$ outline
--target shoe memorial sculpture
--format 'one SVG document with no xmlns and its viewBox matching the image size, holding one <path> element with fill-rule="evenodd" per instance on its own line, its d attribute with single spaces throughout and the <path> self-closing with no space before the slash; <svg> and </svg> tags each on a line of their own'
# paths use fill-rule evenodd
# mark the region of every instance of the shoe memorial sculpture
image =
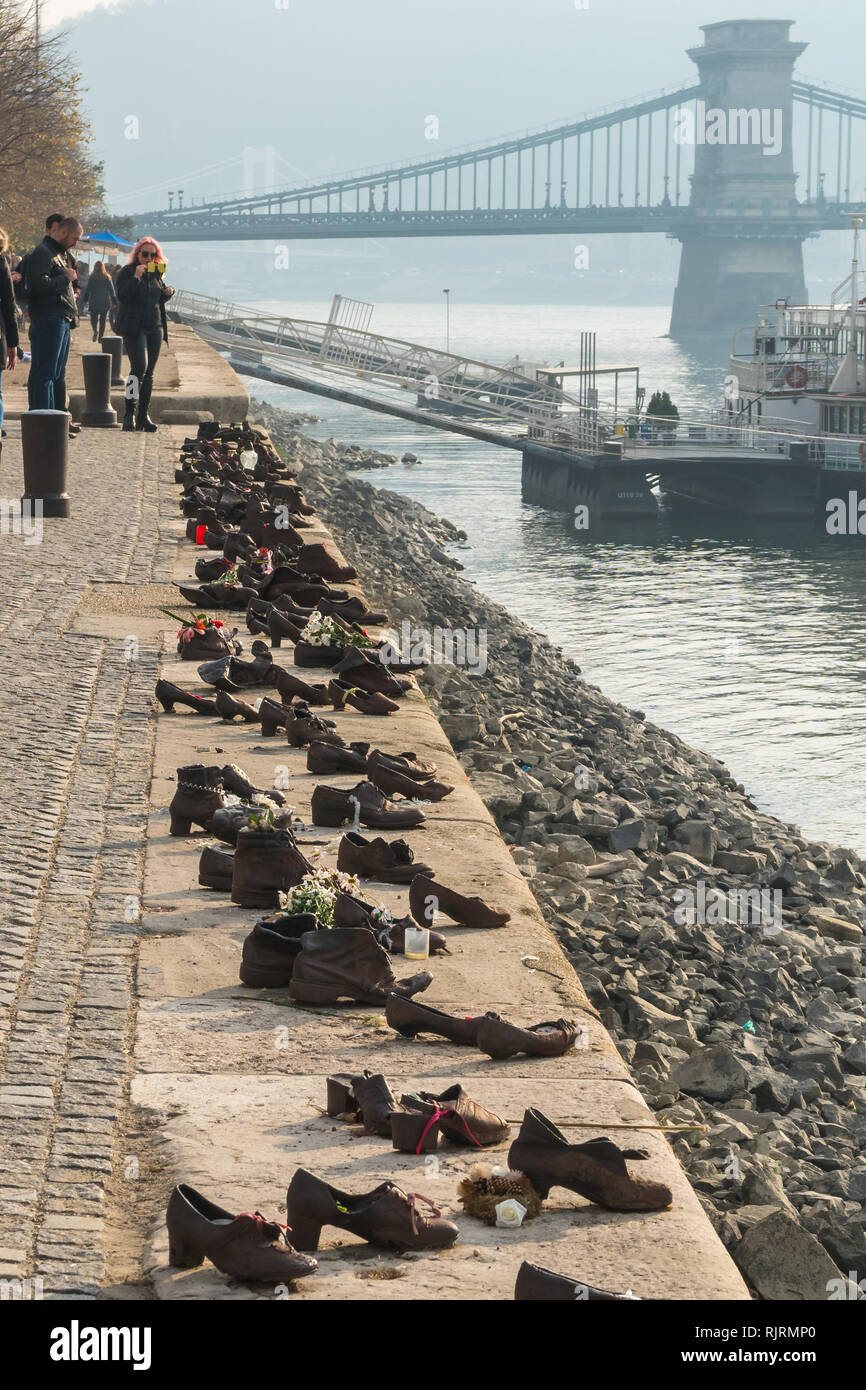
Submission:
<svg viewBox="0 0 866 1390">
<path fill-rule="evenodd" d="M 455 1014 L 417 999 L 434 979 L 427 969 L 398 981 L 390 957 L 404 952 L 407 933 L 427 928 L 431 957 L 448 950 L 448 929 L 503 929 L 511 922 L 509 911 L 444 882 L 398 832 L 418 829 L 455 790 L 431 761 L 410 750 L 349 739 L 361 715 L 393 723 L 415 688 L 410 674 L 424 662 L 401 662 L 372 632 L 389 620 L 359 593 L 333 587 L 358 575 L 311 532 L 315 510 L 262 429 L 204 424 L 184 444 L 176 473 L 188 541 L 195 548 L 194 579 L 177 587 L 192 611 L 178 620 L 177 656 L 197 663 L 203 694 L 161 678 L 154 693 L 165 715 L 185 710 L 226 730 L 258 726 L 263 736 L 306 751 L 306 772 L 316 780 L 311 797 L 312 825 L 339 832 L 323 840 L 336 868 L 326 868 L 318 850 L 308 858 L 305 834 L 281 792 L 257 788 L 241 767 L 193 762 L 179 768 L 170 810 L 170 834 L 183 839 L 198 829 L 211 839 L 198 852 L 197 885 L 243 909 L 266 910 L 247 930 L 240 951 L 239 980 L 248 990 L 279 990 L 305 1009 L 339 1011 L 347 1001 L 380 1009 L 391 1032 L 405 1039 L 437 1038 L 442 1045 L 475 1049 L 497 1077 L 511 1058 L 555 1060 L 574 1050 L 582 1029 L 570 1018 L 527 1024 L 486 1009 Z M 573 1144 L 538 1107 L 527 1108 L 506 1157 L 513 1119 L 488 1109 L 462 1084 L 438 1080 L 435 1089 L 393 1087 L 378 1068 L 327 1076 L 325 1114 L 389 1141 L 395 1154 L 427 1155 L 444 1145 L 465 1152 L 503 1148 L 500 1166 L 472 1168 L 455 1193 L 468 1216 L 492 1222 L 502 1198 L 513 1199 L 530 1220 L 541 1218 L 552 1188 L 564 1188 L 610 1212 L 662 1212 L 672 1201 L 667 1185 L 633 1176 L 627 1164 L 647 1160 L 645 1149 L 621 1149 L 606 1135 Z M 324 1228 L 350 1234 L 378 1249 L 435 1254 L 456 1242 L 459 1228 L 431 1200 L 388 1181 L 364 1192 L 345 1192 L 299 1167 L 288 1184 L 286 1226 L 255 1211 L 233 1214 L 184 1183 L 173 1189 L 166 1214 L 170 1265 L 192 1270 L 208 1259 L 228 1278 L 277 1283 L 312 1275 Z M 524 1260 L 513 1288 L 516 1301 L 633 1300 Z M 407 888 L 409 916 L 394 916 L 376 904 L 375 883 Z M 253 639 L 248 657 L 230 624 L 212 612 L 242 611 Z"/>
</svg>

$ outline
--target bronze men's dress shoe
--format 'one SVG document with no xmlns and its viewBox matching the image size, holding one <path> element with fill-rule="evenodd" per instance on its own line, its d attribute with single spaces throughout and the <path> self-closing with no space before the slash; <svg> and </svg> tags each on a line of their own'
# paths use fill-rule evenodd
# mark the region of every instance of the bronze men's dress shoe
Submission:
<svg viewBox="0 0 866 1390">
<path fill-rule="evenodd" d="M 275 1283 L 298 1278 L 314 1273 L 317 1268 L 316 1260 L 298 1251 L 289 1241 L 287 1228 L 279 1223 L 267 1221 L 259 1212 L 236 1215 L 217 1206 L 188 1185 L 182 1184 L 175 1187 L 169 1200 L 166 1216 L 169 1239 L 169 1263 L 175 1267 L 190 1269 L 199 1266 L 206 1256 L 224 1274 L 243 1280 L 258 1280 Z"/>
<path fill-rule="evenodd" d="M 424 811 L 410 803 L 393 803 L 368 782 L 362 782 L 352 789 L 346 790 L 320 785 L 315 788 L 312 798 L 312 821 L 317 826 L 338 826 L 355 819 L 356 810 L 363 825 L 371 828 L 392 829 L 409 829 L 425 822 Z"/>
<path fill-rule="evenodd" d="M 416 875 L 421 874 L 432 880 L 432 872 L 427 865 L 415 861 L 413 852 L 404 839 L 387 842 L 381 837 L 367 841 L 360 833 L 351 831 L 344 834 L 338 847 L 337 870 L 362 878 L 367 878 L 389 883 L 402 884 L 411 882 Z"/>
<path fill-rule="evenodd" d="M 364 714 L 378 716 L 392 714 L 400 708 L 394 700 L 379 692 L 369 692 L 341 680 L 333 679 L 328 683 L 328 694 L 334 710 L 344 710 L 347 705 Z"/>
<path fill-rule="evenodd" d="M 368 755 L 368 767 L 379 764 L 400 772 L 417 782 L 423 783 L 435 778 L 438 770 L 436 763 L 416 757 L 414 750 L 389 755 L 380 749 L 372 749 Z"/>
<path fill-rule="evenodd" d="M 317 740 L 308 745 L 306 764 L 308 771 L 321 775 L 331 775 L 346 772 L 356 773 L 365 771 L 366 761 L 364 754 L 358 751 L 358 745 L 341 746 Z"/>
</svg>

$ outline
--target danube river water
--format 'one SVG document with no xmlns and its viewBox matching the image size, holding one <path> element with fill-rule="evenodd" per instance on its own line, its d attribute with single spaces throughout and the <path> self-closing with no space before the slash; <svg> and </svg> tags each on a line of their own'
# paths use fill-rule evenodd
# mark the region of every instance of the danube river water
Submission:
<svg viewBox="0 0 866 1390">
<path fill-rule="evenodd" d="M 723 517 L 685 530 L 664 520 L 576 532 L 570 518 L 521 502 L 519 453 L 251 380 L 251 392 L 281 407 L 321 416 L 307 431 L 318 439 L 331 436 L 400 455 L 409 449 L 423 461 L 368 474 L 370 481 L 416 499 L 466 530 L 469 545 L 455 552 L 479 587 L 563 648 L 606 693 L 724 761 L 764 810 L 798 825 L 809 837 L 841 843 L 866 854 L 866 800 L 862 793 L 866 755 L 866 539 L 829 537 L 818 528 L 746 527 Z M 638 364 L 648 393 L 666 388 L 680 409 L 719 403 L 730 342 L 679 344 L 665 337 L 669 310 L 451 304 L 451 349 L 494 363 L 517 354 L 534 362 L 575 362 L 580 329 L 598 330 L 598 363 Z M 444 348 L 445 303 L 377 305 L 370 327 L 375 331 Z M 321 304 L 270 307 L 309 318 L 323 318 Z"/>
</svg>

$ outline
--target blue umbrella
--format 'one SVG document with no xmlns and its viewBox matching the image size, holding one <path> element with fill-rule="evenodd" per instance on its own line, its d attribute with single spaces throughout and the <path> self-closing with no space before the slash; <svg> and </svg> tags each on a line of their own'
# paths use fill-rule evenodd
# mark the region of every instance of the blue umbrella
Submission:
<svg viewBox="0 0 866 1390">
<path fill-rule="evenodd" d="M 86 243 L 92 245 L 98 244 L 110 247 L 131 248 L 134 243 L 124 239 L 109 231 L 105 231 L 94 233 L 86 234 L 79 239 L 79 244 Z"/>
</svg>

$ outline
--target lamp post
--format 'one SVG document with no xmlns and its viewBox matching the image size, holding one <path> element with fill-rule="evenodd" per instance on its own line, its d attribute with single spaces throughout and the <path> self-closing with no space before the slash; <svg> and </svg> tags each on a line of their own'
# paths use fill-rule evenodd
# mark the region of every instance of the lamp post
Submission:
<svg viewBox="0 0 866 1390">
<path fill-rule="evenodd" d="M 173 210 L 173 200 L 175 195 L 174 191 L 169 191 L 167 197 L 168 195 L 169 210 Z"/>
<path fill-rule="evenodd" d="M 177 190 L 178 204 L 178 208 L 182 210 L 183 204 L 183 190 Z"/>
<path fill-rule="evenodd" d="M 445 297 L 446 313 L 446 352 L 450 352 L 450 288 L 446 288 L 442 291 Z"/>
</svg>

